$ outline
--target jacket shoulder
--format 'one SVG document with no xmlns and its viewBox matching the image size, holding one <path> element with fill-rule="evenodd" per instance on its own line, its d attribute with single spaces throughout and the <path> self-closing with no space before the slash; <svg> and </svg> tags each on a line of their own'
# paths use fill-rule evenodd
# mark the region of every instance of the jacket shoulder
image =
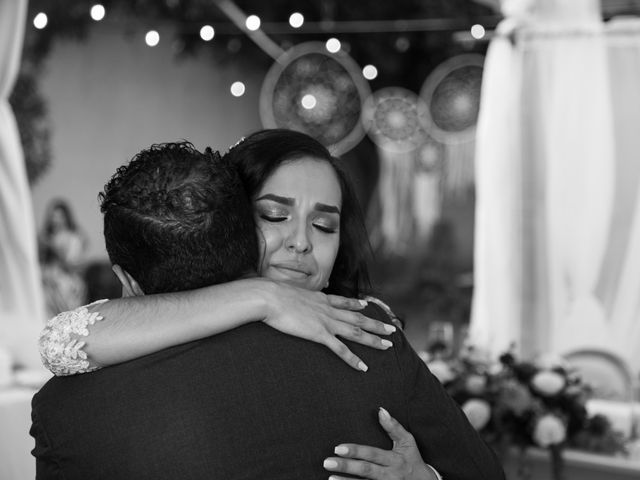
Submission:
<svg viewBox="0 0 640 480">
<path fill-rule="evenodd" d="M 398 329 L 402 330 L 403 326 L 402 322 L 399 318 L 391 309 L 387 304 L 378 298 L 373 296 L 368 295 L 363 297 L 369 304 L 378 307 L 379 311 L 380 309 L 389 320 L 385 323 L 390 323 L 397 327 Z"/>
</svg>

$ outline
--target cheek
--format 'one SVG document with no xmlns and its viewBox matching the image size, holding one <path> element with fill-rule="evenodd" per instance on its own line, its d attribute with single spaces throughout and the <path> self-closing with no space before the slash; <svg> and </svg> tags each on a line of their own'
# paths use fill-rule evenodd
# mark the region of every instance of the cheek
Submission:
<svg viewBox="0 0 640 480">
<path fill-rule="evenodd" d="M 259 242 L 260 254 L 260 263 L 264 266 L 268 265 L 269 260 L 272 254 L 278 250 L 282 244 L 282 236 L 278 229 L 271 225 L 267 225 L 263 222 L 259 222 L 257 226 L 257 230 Z"/>
<path fill-rule="evenodd" d="M 324 279 L 328 279 L 330 277 L 335 261 L 338 252 L 339 244 L 339 237 L 335 236 L 329 241 L 322 243 L 322 248 L 318 248 L 317 260 Z"/>
</svg>

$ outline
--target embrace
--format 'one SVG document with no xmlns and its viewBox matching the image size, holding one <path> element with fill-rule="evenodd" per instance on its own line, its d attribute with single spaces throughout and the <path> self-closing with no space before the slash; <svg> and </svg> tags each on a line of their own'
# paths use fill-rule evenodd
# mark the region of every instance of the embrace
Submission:
<svg viewBox="0 0 640 480">
<path fill-rule="evenodd" d="M 120 167 L 99 196 L 104 220 L 105 243 L 114 270 L 123 287 L 123 298 L 98 302 L 54 317 L 41 334 L 40 346 L 44 364 L 56 374 L 32 399 L 32 432 L 38 479 L 203 479 L 325 479 L 504 480 L 501 463 L 410 346 L 388 308 L 372 296 L 367 272 L 368 246 L 362 213 L 350 182 L 340 164 L 324 146 L 305 134 L 286 130 L 263 130 L 250 135 L 222 156 L 210 149 L 200 152 L 187 142 L 159 144 L 138 153 L 128 164 Z"/>
</svg>

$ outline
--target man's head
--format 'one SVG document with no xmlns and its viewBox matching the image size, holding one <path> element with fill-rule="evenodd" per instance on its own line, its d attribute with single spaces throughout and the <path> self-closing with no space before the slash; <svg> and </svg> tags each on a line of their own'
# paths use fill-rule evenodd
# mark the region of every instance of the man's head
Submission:
<svg viewBox="0 0 640 480">
<path fill-rule="evenodd" d="M 99 196 L 104 217 L 104 231 L 106 247 L 112 263 L 119 265 L 135 279 L 146 294 L 192 289 L 236 279 L 255 270 L 258 260 L 258 250 L 251 205 L 234 167 L 222 161 L 218 153 L 209 149 L 203 154 L 187 142 L 154 145 L 139 153 L 126 165 L 119 168 Z"/>
</svg>

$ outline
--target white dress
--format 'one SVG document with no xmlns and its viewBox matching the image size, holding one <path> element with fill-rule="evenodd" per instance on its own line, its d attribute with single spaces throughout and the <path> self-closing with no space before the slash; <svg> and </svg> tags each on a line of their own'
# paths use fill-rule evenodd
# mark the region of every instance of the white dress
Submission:
<svg viewBox="0 0 640 480">
<path fill-rule="evenodd" d="M 79 338 L 89 336 L 88 327 L 103 319 L 98 311 L 89 312 L 89 308 L 107 301 L 103 299 L 88 305 L 79 307 L 74 310 L 63 312 L 48 321 L 46 326 L 41 332 L 38 342 L 41 359 L 45 367 L 57 376 L 63 376 L 89 372 L 101 368 L 92 364 L 83 350 L 86 342 Z"/>
</svg>

